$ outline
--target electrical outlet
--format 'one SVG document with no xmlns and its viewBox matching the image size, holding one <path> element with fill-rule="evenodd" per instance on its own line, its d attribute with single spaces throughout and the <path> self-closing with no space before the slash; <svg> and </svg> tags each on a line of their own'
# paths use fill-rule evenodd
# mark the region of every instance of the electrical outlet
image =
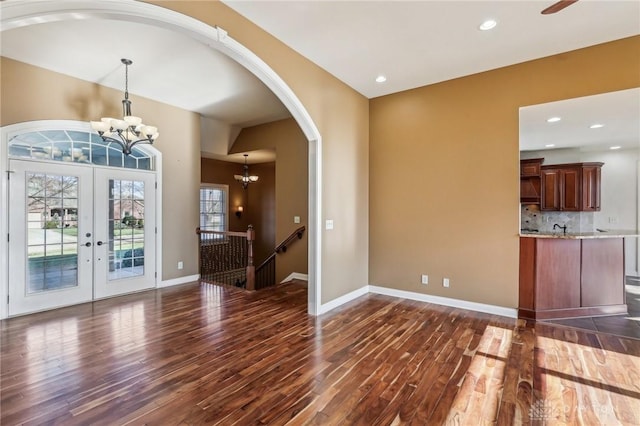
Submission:
<svg viewBox="0 0 640 426">
<path fill-rule="evenodd" d="M 179 261 L 177 265 L 177 268 L 180 270 L 182 270 L 184 266 L 183 261 Z"/>
<path fill-rule="evenodd" d="M 450 282 L 449 278 L 443 278 L 443 287 L 447 287 L 446 288 L 450 287 Z"/>
<path fill-rule="evenodd" d="M 327 219 L 325 223 L 325 228 L 326 230 L 330 230 L 334 229 L 334 224 L 333 220 Z"/>
<path fill-rule="evenodd" d="M 611 217 L 609 217 L 608 220 L 610 224 L 616 224 L 618 222 L 618 218 L 613 216 Z"/>
<path fill-rule="evenodd" d="M 294 223 L 299 224 L 300 222 L 300 216 L 294 216 Z"/>
<path fill-rule="evenodd" d="M 427 283 L 428 285 L 428 275 L 423 275 L 425 274 L 421 275 L 421 283 L 426 285 Z"/>
</svg>

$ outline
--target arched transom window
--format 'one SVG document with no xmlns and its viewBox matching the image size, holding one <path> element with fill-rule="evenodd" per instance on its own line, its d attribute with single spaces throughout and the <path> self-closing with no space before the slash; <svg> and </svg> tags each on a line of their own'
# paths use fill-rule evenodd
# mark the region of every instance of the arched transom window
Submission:
<svg viewBox="0 0 640 426">
<path fill-rule="evenodd" d="M 131 154 L 126 157 L 117 145 L 104 142 L 98 134 L 85 131 L 57 130 L 44 130 L 19 134 L 10 138 L 8 148 L 9 157 L 17 159 L 30 159 L 48 161 L 86 164 L 143 170 L 154 170 L 153 157 L 141 149 L 134 147 Z"/>
</svg>

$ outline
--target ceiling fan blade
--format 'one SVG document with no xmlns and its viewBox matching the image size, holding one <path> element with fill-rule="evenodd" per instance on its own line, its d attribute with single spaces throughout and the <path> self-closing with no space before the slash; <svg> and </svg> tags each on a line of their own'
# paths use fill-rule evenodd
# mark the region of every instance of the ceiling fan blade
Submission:
<svg viewBox="0 0 640 426">
<path fill-rule="evenodd" d="M 556 13 L 560 11 L 574 3 L 578 1 L 579 0 L 561 0 L 544 9 L 541 13 L 545 15 L 550 14 Z"/>
</svg>

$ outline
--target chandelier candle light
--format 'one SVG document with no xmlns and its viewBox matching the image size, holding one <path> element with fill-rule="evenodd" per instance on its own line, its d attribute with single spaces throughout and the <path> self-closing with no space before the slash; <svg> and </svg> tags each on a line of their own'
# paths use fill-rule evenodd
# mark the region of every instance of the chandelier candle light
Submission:
<svg viewBox="0 0 640 426">
<path fill-rule="evenodd" d="M 131 115 L 131 102 L 128 98 L 128 66 L 132 64 L 132 61 L 128 59 L 120 59 L 125 66 L 125 96 L 122 101 L 123 109 L 123 119 L 116 119 L 108 117 L 101 118 L 101 121 L 90 121 L 92 129 L 98 132 L 104 142 L 113 142 L 121 146 L 122 152 L 126 155 L 130 154 L 133 147 L 138 144 L 152 144 L 157 139 L 159 135 L 157 127 L 146 125 L 142 123 L 142 118 Z"/>
<path fill-rule="evenodd" d="M 235 180 L 239 181 L 244 189 L 247 189 L 248 185 L 251 183 L 257 182 L 259 178 L 258 176 L 252 175 L 249 174 L 249 169 L 247 161 L 248 154 L 244 154 L 245 159 L 245 163 L 243 167 L 243 175 L 234 175 Z"/>
</svg>

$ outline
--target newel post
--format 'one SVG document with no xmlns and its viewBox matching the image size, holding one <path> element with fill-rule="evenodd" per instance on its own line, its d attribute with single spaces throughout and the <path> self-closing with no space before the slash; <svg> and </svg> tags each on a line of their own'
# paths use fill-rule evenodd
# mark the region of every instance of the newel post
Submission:
<svg viewBox="0 0 640 426">
<path fill-rule="evenodd" d="M 253 260 L 253 242 L 255 238 L 255 232 L 252 225 L 249 225 L 247 232 L 248 254 L 248 260 L 246 270 L 246 290 L 255 290 L 255 268 Z"/>
<path fill-rule="evenodd" d="M 202 239 L 201 228 L 197 226 L 196 231 L 196 232 L 198 236 L 198 250 L 199 254 L 198 259 L 198 272 L 202 278 L 202 255 L 203 257 L 202 248 Z"/>
</svg>

